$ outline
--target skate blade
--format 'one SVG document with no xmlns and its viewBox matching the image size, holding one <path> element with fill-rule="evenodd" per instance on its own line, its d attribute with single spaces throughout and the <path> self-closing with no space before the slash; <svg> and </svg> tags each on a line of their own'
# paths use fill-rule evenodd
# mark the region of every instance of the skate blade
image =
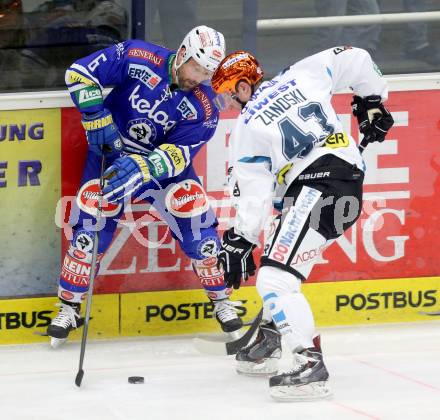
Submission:
<svg viewBox="0 0 440 420">
<path fill-rule="evenodd" d="M 256 363 L 241 361 L 237 361 L 236 368 L 236 372 L 241 375 L 252 376 L 272 376 L 278 373 L 278 359 L 268 359 L 261 363 Z"/>
<path fill-rule="evenodd" d="M 309 384 L 297 386 L 276 386 L 270 388 L 270 395 L 273 399 L 278 401 L 295 402 L 320 400 L 329 398 L 333 395 L 326 381 L 321 382 L 314 382 Z"/>
<path fill-rule="evenodd" d="M 67 338 L 61 338 L 63 339 L 52 337 L 51 336 L 50 345 L 53 349 L 56 349 L 63 345 L 67 340 Z"/>
</svg>

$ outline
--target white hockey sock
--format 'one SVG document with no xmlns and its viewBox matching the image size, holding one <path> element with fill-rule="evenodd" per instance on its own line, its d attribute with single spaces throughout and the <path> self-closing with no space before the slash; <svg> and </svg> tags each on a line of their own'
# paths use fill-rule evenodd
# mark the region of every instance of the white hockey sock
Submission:
<svg viewBox="0 0 440 420">
<path fill-rule="evenodd" d="M 273 319 L 280 333 L 284 336 L 286 343 L 293 352 L 305 348 L 313 347 L 313 337 L 315 333 L 315 327 L 313 315 L 309 304 L 307 300 L 300 290 L 301 285 L 301 281 L 291 274 L 278 268 L 263 266 L 259 272 L 257 282 L 257 288 L 264 301 L 265 306 L 269 307 Z"/>
<path fill-rule="evenodd" d="M 273 306 L 271 307 L 272 317 L 276 324 L 279 331 L 283 336 L 289 348 L 293 352 L 307 348 L 313 347 L 313 337 L 315 330 L 313 315 L 309 305 L 304 295 L 300 292 L 298 293 L 287 294 L 280 297 L 271 299 Z"/>
</svg>

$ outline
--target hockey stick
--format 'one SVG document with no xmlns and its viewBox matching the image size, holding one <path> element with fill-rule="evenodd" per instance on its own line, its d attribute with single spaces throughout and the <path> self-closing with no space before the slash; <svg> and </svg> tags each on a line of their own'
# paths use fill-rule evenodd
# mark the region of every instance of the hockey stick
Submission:
<svg viewBox="0 0 440 420">
<path fill-rule="evenodd" d="M 440 311 L 436 311 L 430 312 L 421 311 L 417 313 L 421 315 L 436 316 L 440 316 Z"/>
<path fill-rule="evenodd" d="M 195 348 L 202 353 L 214 355 L 232 355 L 237 353 L 240 349 L 244 347 L 249 343 L 259 326 L 262 319 L 263 309 L 261 309 L 257 315 L 251 323 L 249 328 L 244 335 L 237 339 L 226 343 L 222 341 L 197 338 L 193 340 Z"/>
<path fill-rule="evenodd" d="M 368 140 L 367 142 L 364 136 L 358 147 L 359 150 L 362 155 L 364 151 L 369 143 Z"/>
<path fill-rule="evenodd" d="M 91 271 L 90 275 L 89 288 L 87 292 L 87 299 L 86 312 L 84 321 L 79 363 L 79 366 L 75 381 L 76 386 L 80 387 L 81 385 L 84 374 L 83 365 L 88 332 L 88 328 L 90 319 L 91 307 L 94 282 L 96 271 L 96 262 L 97 258 L 99 237 L 98 232 L 100 225 L 102 213 L 102 207 L 103 201 L 102 192 L 104 181 L 103 177 L 105 165 L 105 157 L 104 150 L 102 150 L 101 167 L 99 183 L 101 192 L 98 196 L 98 200 L 96 220 L 96 228 L 94 233 L 93 246 L 91 265 Z"/>
</svg>

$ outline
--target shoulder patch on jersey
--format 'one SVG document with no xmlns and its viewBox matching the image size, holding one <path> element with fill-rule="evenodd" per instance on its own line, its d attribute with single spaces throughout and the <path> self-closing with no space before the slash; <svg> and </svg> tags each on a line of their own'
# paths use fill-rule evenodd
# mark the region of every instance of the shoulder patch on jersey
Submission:
<svg viewBox="0 0 440 420">
<path fill-rule="evenodd" d="M 210 99 L 206 93 L 199 87 L 195 87 L 193 91 L 194 94 L 203 107 L 205 116 L 205 120 L 209 120 L 213 113 L 213 106 Z"/>
<path fill-rule="evenodd" d="M 124 48 L 124 44 L 121 42 L 115 45 L 117 57 L 117 60 L 120 60 L 122 57 L 125 51 Z"/>
<path fill-rule="evenodd" d="M 164 57 L 160 57 L 160 56 L 148 50 L 141 48 L 132 48 L 128 50 L 128 57 L 133 57 L 142 59 L 150 62 L 156 65 L 157 66 L 161 66 L 165 60 Z"/>
<path fill-rule="evenodd" d="M 67 82 L 70 86 L 70 84 L 78 83 L 82 83 L 89 86 L 96 86 L 95 82 L 83 75 L 72 70 L 68 70 L 67 73 Z"/>
<path fill-rule="evenodd" d="M 130 63 L 128 70 L 128 75 L 132 78 L 139 80 L 150 89 L 153 90 L 161 81 L 163 79 L 152 70 L 148 67 L 140 64 Z"/>
<path fill-rule="evenodd" d="M 354 47 L 347 45 L 346 46 L 342 46 L 334 48 L 333 51 L 334 54 L 337 55 L 349 49 L 351 49 Z"/>
<path fill-rule="evenodd" d="M 184 119 L 191 120 L 197 119 L 198 114 L 197 111 L 194 106 L 187 97 L 183 97 L 179 104 L 178 104 L 177 108 L 181 113 Z"/>
</svg>

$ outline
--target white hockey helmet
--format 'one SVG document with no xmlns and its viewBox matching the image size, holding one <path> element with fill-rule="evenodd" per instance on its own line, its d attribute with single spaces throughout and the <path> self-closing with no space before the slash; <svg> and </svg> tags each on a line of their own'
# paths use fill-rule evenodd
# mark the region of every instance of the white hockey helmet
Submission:
<svg viewBox="0 0 440 420">
<path fill-rule="evenodd" d="M 175 64 L 176 69 L 188 60 L 192 58 L 199 64 L 209 71 L 214 72 L 219 64 L 225 56 L 225 42 L 223 34 L 209 27 L 202 25 L 194 28 L 187 34 L 179 47 L 178 53 L 183 46 L 186 49 L 183 55 L 183 59 L 179 65 Z"/>
</svg>

